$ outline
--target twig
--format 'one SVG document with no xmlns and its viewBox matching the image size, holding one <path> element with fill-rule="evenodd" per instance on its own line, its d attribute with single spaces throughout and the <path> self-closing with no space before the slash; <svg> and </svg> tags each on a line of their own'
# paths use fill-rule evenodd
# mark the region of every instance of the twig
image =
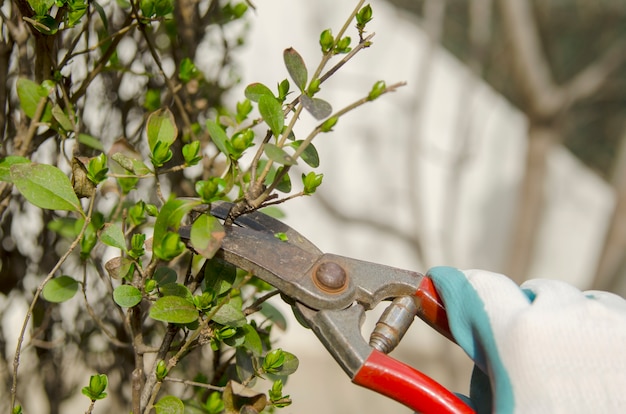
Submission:
<svg viewBox="0 0 626 414">
<path fill-rule="evenodd" d="M 27 133 L 23 140 L 20 143 L 20 145 L 16 152 L 16 155 L 24 156 L 28 153 L 31 143 L 34 137 L 39 126 L 41 126 L 39 122 L 44 113 L 44 112 L 48 99 L 47 95 L 46 97 L 41 97 L 37 105 L 35 113 L 28 128 Z"/>
<path fill-rule="evenodd" d="M 357 14 L 364 4 L 364 0 L 360 0 L 355 7 L 349 17 L 345 20 L 344 24 L 335 37 L 333 45 L 328 52 L 325 53 L 322 58 L 311 79 L 315 79 L 319 77 L 320 74 L 328 62 L 334 55 L 333 51 L 335 46 L 339 42 Z"/>
<path fill-rule="evenodd" d="M 212 317 L 230 300 L 233 290 L 238 289 L 250 280 L 252 276 L 249 274 L 240 281 L 236 286 L 234 284 L 228 295 L 214 307 L 211 310 L 200 324 L 179 348 L 175 355 L 170 358 L 167 363 L 167 370 L 169 371 L 176 366 L 180 358 L 185 354 L 196 339 L 200 336 L 211 321 Z M 146 381 L 142 395 L 142 406 L 144 414 L 149 414 L 152 404 L 156 397 L 160 389 L 161 383 L 157 381 L 156 374 L 156 365 L 158 361 L 164 359 L 169 349 L 169 343 L 166 350 L 164 349 L 163 344 L 156 358 L 151 371 Z M 161 351 L 165 351 L 160 358 Z"/>
<path fill-rule="evenodd" d="M 47 282 L 51 280 L 62 265 L 76 248 L 80 242 L 91 220 L 94 204 L 94 200 L 93 197 L 90 201 L 88 213 L 85 217 L 84 223 L 78 235 L 66 251 L 46 277 L 38 286 L 23 322 L 16 348 L 13 364 L 13 376 L 11 390 L 11 404 L 12 410 L 15 406 L 17 392 L 17 377 L 19 366 L 22 347 L 27 327 L 35 306 L 42 291 Z"/>
<path fill-rule="evenodd" d="M 285 165 L 276 176 L 272 184 L 265 189 L 261 195 L 249 202 L 250 206 L 254 209 L 258 208 L 265 202 L 281 181 L 282 177 L 289 172 L 291 166 Z M 297 160 L 311 142 L 322 130 L 323 122 L 322 122 L 309 134 L 294 153 L 292 158 Z M 328 119 L 335 117 L 338 118 L 355 109 L 362 105 L 372 101 L 369 96 L 365 96 L 349 105 L 334 113 L 329 116 Z M 407 82 L 399 82 L 392 85 L 388 86 L 380 93 L 379 97 L 387 93 L 395 91 L 399 87 L 404 86 Z"/>
<path fill-rule="evenodd" d="M 325 81 L 335 73 L 346 63 L 356 55 L 360 51 L 365 48 L 369 47 L 371 44 L 371 39 L 375 36 L 375 32 L 370 34 L 360 42 L 347 54 L 336 64 L 319 78 L 320 84 Z"/>
<path fill-rule="evenodd" d="M 92 400 L 85 414 L 91 414 L 95 405 L 96 400 Z"/>
<path fill-rule="evenodd" d="M 136 1 L 131 1 L 135 16 L 138 21 L 138 28 L 145 40 L 149 51 L 153 59 L 156 64 L 163 79 L 174 100 L 176 107 L 177 107 L 186 129 L 193 141 L 198 139 L 192 127 L 192 125 L 184 105 L 178 93 L 179 87 L 173 83 L 171 79 L 166 75 L 159 55 L 150 36 L 147 32 L 143 23 L 138 20 L 139 16 Z"/>
<path fill-rule="evenodd" d="M 214 386 L 214 385 L 187 380 L 173 377 L 165 377 L 164 380 L 165 381 L 177 383 L 181 383 L 185 385 L 199 387 L 220 392 L 223 392 L 225 389 L 225 387 Z"/>
<path fill-rule="evenodd" d="M 243 311 L 246 316 L 258 311 L 261 305 L 272 297 L 275 296 L 281 292 L 278 290 L 274 290 L 258 298 Z"/>
<path fill-rule="evenodd" d="M 94 67 L 88 72 L 87 76 L 83 81 L 80 86 L 72 96 L 70 100 L 74 105 L 86 92 L 88 87 L 91 83 L 102 71 L 116 50 L 118 45 L 126 33 L 124 32 L 112 38 L 108 48 L 107 48 Z M 129 26 L 132 22 L 133 16 L 129 14 L 122 26 Z"/>
<path fill-rule="evenodd" d="M 85 305 L 88 313 L 92 319 L 96 324 L 113 344 L 119 347 L 127 347 L 131 344 L 125 343 L 117 339 L 108 329 L 104 324 L 101 319 L 97 316 L 90 304 L 87 298 L 86 287 L 86 273 L 86 263 L 83 270 L 83 280 L 81 288 Z"/>
</svg>

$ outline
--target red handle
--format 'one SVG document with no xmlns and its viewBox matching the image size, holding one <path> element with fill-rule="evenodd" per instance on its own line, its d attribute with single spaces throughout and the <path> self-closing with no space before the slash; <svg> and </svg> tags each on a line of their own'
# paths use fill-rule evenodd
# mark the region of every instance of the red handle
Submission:
<svg viewBox="0 0 626 414">
<path fill-rule="evenodd" d="M 418 412 L 426 414 L 432 413 L 443 414 L 475 413 L 474 411 L 459 398 L 437 382 L 411 367 L 396 360 L 379 351 L 374 350 L 352 380 L 356 384 L 377 392 L 395 400 Z"/>
<path fill-rule="evenodd" d="M 420 305 L 417 314 L 421 319 L 447 338 L 454 342 L 455 341 L 449 327 L 447 315 L 443 303 L 438 294 L 431 279 L 427 277 L 424 277 L 421 282 L 415 295 L 420 299 Z"/>
</svg>

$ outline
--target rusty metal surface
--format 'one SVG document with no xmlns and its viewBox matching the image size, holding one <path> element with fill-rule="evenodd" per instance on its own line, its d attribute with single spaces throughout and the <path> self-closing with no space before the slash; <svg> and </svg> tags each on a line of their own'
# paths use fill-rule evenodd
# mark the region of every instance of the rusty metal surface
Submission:
<svg viewBox="0 0 626 414">
<path fill-rule="evenodd" d="M 275 287 L 283 293 L 296 301 L 316 310 L 346 308 L 355 303 L 363 305 L 366 310 L 373 308 L 382 300 L 414 295 L 423 277 L 418 273 L 332 254 L 323 254 L 316 246 L 295 230 L 280 221 L 259 212 L 254 212 L 240 216 L 235 221 L 235 225 L 227 227 L 219 257 L 241 268 L 249 271 Z M 224 220 L 233 204 L 225 202 L 211 204 L 211 214 Z M 283 241 L 276 237 L 275 233 L 285 233 L 287 240 Z M 186 230 L 181 229 L 181 234 Z"/>
<path fill-rule="evenodd" d="M 238 217 L 232 226 L 226 226 L 226 233 L 216 257 L 248 271 L 276 288 L 289 299 L 299 319 L 305 321 L 351 379 L 374 349 L 361 335 L 361 325 L 366 311 L 371 309 L 384 300 L 393 300 L 400 297 L 410 297 L 413 301 L 424 276 L 418 273 L 332 254 L 323 254 L 313 243 L 283 222 L 256 211 Z M 392 304 L 390 315 L 382 321 L 385 329 L 379 329 L 377 342 L 397 343 L 413 318 L 403 314 L 398 318 Z M 233 204 L 226 202 L 211 203 L 211 214 L 221 219 L 227 218 Z M 182 227 L 179 232 L 184 240 L 189 237 L 189 227 Z M 285 241 L 276 237 L 277 232 L 287 236 Z"/>
</svg>

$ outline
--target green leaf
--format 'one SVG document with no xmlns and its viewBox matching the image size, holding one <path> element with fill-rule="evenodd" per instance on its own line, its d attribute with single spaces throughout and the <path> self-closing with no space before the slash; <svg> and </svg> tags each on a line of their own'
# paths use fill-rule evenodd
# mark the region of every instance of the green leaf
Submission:
<svg viewBox="0 0 626 414">
<path fill-rule="evenodd" d="M 145 175 L 152 173 L 152 171 L 139 159 L 134 158 L 126 155 L 120 152 L 116 152 L 111 155 L 111 159 L 121 166 L 123 168 L 129 172 L 140 176 Z M 161 147 L 161 145 L 158 146 Z"/>
<path fill-rule="evenodd" d="M 161 89 L 148 89 L 146 91 L 143 106 L 146 110 L 151 112 L 156 110 L 161 107 Z"/>
<path fill-rule="evenodd" d="M 214 292 L 218 295 L 222 295 L 230 290 L 236 278 L 236 267 L 229 263 L 219 260 L 213 258 L 206 261 L 204 278 L 202 284 L 203 291 L 210 290 Z"/>
<path fill-rule="evenodd" d="M 259 100 L 258 107 L 259 111 L 265 122 L 269 127 L 274 135 L 278 137 L 281 133 L 284 125 L 284 115 L 281 104 L 275 97 L 268 95 L 262 95 Z"/>
<path fill-rule="evenodd" d="M 309 85 L 307 89 L 306 94 L 307 96 L 311 97 L 318 92 L 319 92 L 321 82 L 319 78 L 315 78 L 317 79 L 312 80 Z"/>
<path fill-rule="evenodd" d="M 206 410 L 206 414 L 218 414 L 224 412 L 224 403 L 221 398 L 221 394 L 218 392 L 212 392 L 207 399 L 203 406 Z"/>
<path fill-rule="evenodd" d="M 177 274 L 173 269 L 168 267 L 163 266 L 156 269 L 153 275 L 153 279 L 157 282 L 159 286 L 165 285 L 169 283 L 175 283 L 177 280 Z"/>
<path fill-rule="evenodd" d="M 242 347 L 237 347 L 235 355 L 235 361 L 237 376 L 241 381 L 245 381 L 249 378 L 254 378 L 255 374 L 255 365 L 258 365 L 255 357 L 248 352 Z"/>
<path fill-rule="evenodd" d="M 359 31 L 363 31 L 367 23 L 371 21 L 373 17 L 372 7 L 368 4 L 359 10 L 359 11 L 356 15 L 357 27 Z"/>
<path fill-rule="evenodd" d="M 77 24 L 87 11 L 87 7 L 86 0 L 75 0 L 73 1 L 67 1 L 67 5 L 69 6 L 68 21 L 68 27 L 73 27 Z"/>
<path fill-rule="evenodd" d="M 263 361 L 263 369 L 267 366 L 270 370 L 266 370 L 269 379 L 276 379 L 293 374 L 297 369 L 299 365 L 299 361 L 297 357 L 291 353 L 278 349 L 277 350 L 270 352 Z M 272 355 L 272 353 L 277 351 L 281 351 L 276 355 Z M 270 361 L 267 360 L 269 356 Z"/>
<path fill-rule="evenodd" d="M 26 78 L 19 78 L 16 84 L 18 97 L 23 111 L 31 119 L 35 116 L 37 108 L 41 99 L 45 99 L 48 95 L 48 91 L 40 85 Z M 50 120 L 52 115 L 50 106 L 48 103 L 41 118 L 42 123 Z"/>
<path fill-rule="evenodd" d="M 69 118 L 64 112 L 58 104 L 56 104 L 51 111 L 52 116 L 55 118 L 63 130 L 68 131 L 72 131 L 73 127 L 71 122 Z"/>
<path fill-rule="evenodd" d="M 284 101 L 289 93 L 290 85 L 288 79 L 285 79 L 279 83 L 278 86 L 278 94 L 279 92 L 278 99 L 281 103 L 282 102 Z"/>
<path fill-rule="evenodd" d="M 132 275 L 135 270 L 135 264 L 129 258 L 125 257 L 118 256 L 111 259 L 105 263 L 105 268 L 112 279 L 132 278 Z M 90 250 L 91 246 L 87 246 L 86 254 L 89 255 Z"/>
<path fill-rule="evenodd" d="M 282 232 L 276 232 L 278 233 L 274 233 L 274 237 L 282 241 L 288 241 L 288 237 L 286 233 Z"/>
<path fill-rule="evenodd" d="M 309 143 L 300 156 L 304 162 L 312 168 L 316 168 L 320 165 L 320 161 L 318 153 L 316 149 L 311 142 Z M 290 146 L 297 150 L 304 141 L 300 140 L 290 142 Z"/>
<path fill-rule="evenodd" d="M 342 54 L 349 53 L 351 50 L 350 43 L 351 45 L 351 37 L 347 36 L 337 41 L 334 51 L 334 52 L 338 54 Z"/>
<path fill-rule="evenodd" d="M 183 218 L 192 208 L 200 203 L 200 201 L 187 200 L 171 198 L 161 207 L 154 226 L 153 240 L 154 246 L 153 250 L 157 257 L 168 260 L 158 255 L 162 253 L 161 245 L 165 240 L 166 236 L 171 229 L 177 232 Z"/>
<path fill-rule="evenodd" d="M 48 10 L 54 5 L 55 1 L 56 0 L 28 0 L 29 5 L 30 5 L 34 12 L 36 16 L 41 16 L 47 14 Z"/>
<path fill-rule="evenodd" d="M 108 21 L 106 13 L 104 9 L 97 1 L 93 1 L 91 4 L 93 5 L 102 21 L 105 31 L 108 32 Z"/>
<path fill-rule="evenodd" d="M 42 291 L 42 294 L 45 299 L 50 302 L 58 303 L 66 301 L 72 298 L 78 290 L 78 282 L 70 276 L 62 275 L 47 282 Z"/>
<path fill-rule="evenodd" d="M 321 120 L 331 115 L 332 113 L 332 106 L 327 102 L 321 99 L 317 98 L 311 98 L 306 95 L 302 95 L 300 99 L 302 104 L 307 111 L 313 115 L 316 119 Z"/>
<path fill-rule="evenodd" d="M 331 29 L 325 29 L 320 35 L 319 43 L 321 47 L 321 49 L 324 54 L 329 52 L 331 51 L 334 44 L 334 37 L 333 37 Z"/>
<path fill-rule="evenodd" d="M 140 303 L 142 299 L 142 295 L 140 290 L 133 286 L 129 285 L 119 285 L 113 292 L 113 298 L 116 304 L 122 307 L 129 308 L 134 306 Z"/>
<path fill-rule="evenodd" d="M 107 387 L 108 383 L 108 377 L 104 374 L 91 375 L 88 387 L 83 387 L 81 391 L 86 396 L 93 401 L 103 399 L 108 395 L 105 391 Z"/>
<path fill-rule="evenodd" d="M 160 293 L 164 296 L 175 296 L 180 297 L 191 302 L 193 301 L 193 296 L 190 290 L 185 286 L 181 284 L 177 283 L 169 283 L 165 284 L 159 284 L 159 289 Z"/>
<path fill-rule="evenodd" d="M 46 225 L 48 229 L 55 232 L 65 238 L 72 239 L 78 236 L 81 227 L 76 227 L 77 219 L 69 217 L 60 217 L 52 220 Z"/>
<path fill-rule="evenodd" d="M 206 125 L 210 136 L 212 140 L 220 151 L 227 156 L 230 156 L 233 152 L 229 139 L 225 132 L 215 121 L 211 120 L 207 120 Z"/>
<path fill-rule="evenodd" d="M 262 96 L 266 96 L 275 97 L 271 91 L 268 87 L 263 84 L 259 83 L 252 83 L 246 87 L 244 93 L 247 99 L 254 102 L 258 102 Z"/>
<path fill-rule="evenodd" d="M 96 186 L 102 182 L 107 179 L 108 168 L 107 167 L 107 156 L 103 153 L 98 156 L 90 159 L 87 166 L 87 176 Z"/>
<path fill-rule="evenodd" d="M 157 414 L 184 414 L 185 407 L 183 402 L 178 398 L 174 396 L 169 395 L 160 399 L 154 406 L 155 410 Z"/>
<path fill-rule="evenodd" d="M 197 309 L 202 311 L 206 311 L 212 307 L 215 296 L 212 292 L 207 291 L 202 293 L 203 294 L 193 296 L 192 300 L 193 300 L 194 305 Z"/>
<path fill-rule="evenodd" d="M 176 296 L 164 296 L 156 301 L 150 309 L 149 316 L 153 319 L 166 322 L 180 324 L 187 324 L 196 321 L 198 317 L 198 312 L 193 303 L 186 299 Z"/>
<path fill-rule="evenodd" d="M 153 238 L 153 252 L 155 256 L 165 261 L 169 261 L 182 254 L 185 249 L 185 244 L 181 241 L 179 233 L 169 231 L 160 239 Z"/>
<path fill-rule="evenodd" d="M 95 149 L 99 151 L 104 151 L 104 148 L 100 140 L 90 135 L 82 133 L 80 133 L 77 138 L 78 142 L 91 148 Z"/>
<path fill-rule="evenodd" d="M 240 123 L 244 121 L 248 116 L 252 110 L 253 108 L 250 99 L 246 99 L 240 102 L 237 102 L 236 107 L 236 119 L 237 123 Z"/>
<path fill-rule="evenodd" d="M 284 50 L 283 56 L 285 64 L 289 74 L 294 81 L 296 85 L 300 90 L 303 92 L 308 79 L 308 75 L 306 66 L 303 59 L 296 50 L 292 48 L 289 48 Z"/>
<path fill-rule="evenodd" d="M 210 215 L 204 214 L 195 220 L 195 221 L 192 225 L 190 237 L 191 244 L 196 252 L 208 259 L 212 258 L 221 246 L 221 242 L 225 236 L 225 229 L 218 219 Z"/>
<path fill-rule="evenodd" d="M 304 188 L 303 190 L 304 194 L 309 195 L 314 193 L 321 184 L 323 179 L 323 174 L 317 174 L 313 172 L 309 172 L 308 174 L 302 174 L 302 180 Z"/>
<path fill-rule="evenodd" d="M 244 335 L 244 345 L 247 349 L 251 351 L 254 356 L 260 356 L 263 350 L 262 342 L 260 337 L 258 333 L 254 327 L 249 324 L 245 324 L 242 328 Z"/>
<path fill-rule="evenodd" d="M 0 159 L 0 181 L 11 182 L 10 167 L 15 164 L 25 164 L 30 163 L 30 159 L 20 156 L 7 156 L 7 157 Z"/>
<path fill-rule="evenodd" d="M 246 319 L 244 314 L 241 309 L 234 306 L 230 302 L 221 306 L 213 316 L 211 319 L 216 322 L 222 325 L 234 327 L 243 327 L 246 323 Z"/>
<path fill-rule="evenodd" d="M 264 147 L 264 151 L 267 157 L 271 160 L 279 164 L 284 165 L 293 165 L 297 164 L 293 157 L 286 152 L 281 148 L 271 143 L 267 143 Z"/>
<path fill-rule="evenodd" d="M 272 321 L 274 325 L 283 331 L 287 329 L 287 321 L 283 314 L 275 307 L 268 302 L 264 302 L 261 308 L 261 314 Z"/>
<path fill-rule="evenodd" d="M 78 211 L 82 213 L 82 209 L 68 177 L 58 168 L 51 165 L 30 163 L 19 163 L 11 166 L 10 171 L 11 179 L 19 191 L 28 201 L 38 207 L 46 209 L 55 210 Z"/>
<path fill-rule="evenodd" d="M 40 16 L 35 16 L 30 22 L 35 29 L 41 33 L 48 35 L 52 35 L 58 32 L 59 27 L 59 23 L 57 22 L 55 18 L 48 14 Z"/>
<path fill-rule="evenodd" d="M 100 240 L 105 244 L 109 246 L 118 248 L 124 251 L 127 250 L 125 237 L 120 223 L 107 223 L 104 228 L 100 235 Z"/>
<path fill-rule="evenodd" d="M 368 95 L 368 101 L 372 101 L 376 99 L 383 93 L 386 88 L 386 86 L 385 82 L 381 80 L 382 81 L 377 81 L 373 86 L 371 90 Z"/>
<path fill-rule="evenodd" d="M 179 66 L 179 77 L 183 83 L 186 83 L 197 76 L 198 76 L 199 72 L 197 68 L 193 62 L 189 57 L 184 57 Z"/>
<path fill-rule="evenodd" d="M 280 191 L 285 193 L 289 193 L 292 187 L 290 177 L 288 173 L 283 175 L 279 183 L 277 184 L 276 189 Z M 280 173 L 284 167 L 282 166 L 276 170 L 272 168 L 266 179 L 266 185 L 270 185 L 275 179 L 276 175 L 280 174 Z"/>
<path fill-rule="evenodd" d="M 169 109 L 165 108 L 166 109 L 160 109 L 150 114 L 147 121 L 146 130 L 149 146 L 152 153 L 154 153 L 157 148 L 157 144 L 161 142 L 161 146 L 168 149 L 176 139 L 178 134 L 178 129 L 173 115 Z"/>
<path fill-rule="evenodd" d="M 263 360 L 262 368 L 266 372 L 272 373 L 278 370 L 283 364 L 285 359 L 285 355 L 281 348 L 270 351 Z"/>
<path fill-rule="evenodd" d="M 337 123 L 339 118 L 336 116 L 332 116 L 334 117 L 329 118 L 325 121 L 324 121 L 320 127 L 321 132 L 327 133 L 328 132 L 332 131 L 332 129 L 336 124 Z"/>
<path fill-rule="evenodd" d="M 184 145 L 181 151 L 186 164 L 190 166 L 195 165 L 202 160 L 202 156 L 200 153 L 200 141 L 194 141 Z"/>
</svg>

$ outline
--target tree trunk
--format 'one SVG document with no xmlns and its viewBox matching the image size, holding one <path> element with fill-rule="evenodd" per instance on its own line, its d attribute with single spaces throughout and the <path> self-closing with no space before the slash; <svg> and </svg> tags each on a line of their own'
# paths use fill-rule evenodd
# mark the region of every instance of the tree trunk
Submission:
<svg viewBox="0 0 626 414">
<path fill-rule="evenodd" d="M 626 260 L 625 251 L 626 253 L 626 131 L 625 129 L 616 159 L 611 179 L 611 183 L 616 193 L 616 203 L 602 251 L 592 286 L 593 289 L 606 290 L 611 290 L 611 287 L 616 285 L 615 280 L 621 276 Z"/>
<path fill-rule="evenodd" d="M 529 130 L 528 148 L 526 156 L 526 168 L 517 205 L 513 236 L 505 269 L 506 274 L 520 284 L 525 280 L 533 254 L 545 201 L 545 181 L 547 174 L 547 158 L 554 144 L 558 139 L 558 135 L 552 127 L 531 124 Z"/>
</svg>

